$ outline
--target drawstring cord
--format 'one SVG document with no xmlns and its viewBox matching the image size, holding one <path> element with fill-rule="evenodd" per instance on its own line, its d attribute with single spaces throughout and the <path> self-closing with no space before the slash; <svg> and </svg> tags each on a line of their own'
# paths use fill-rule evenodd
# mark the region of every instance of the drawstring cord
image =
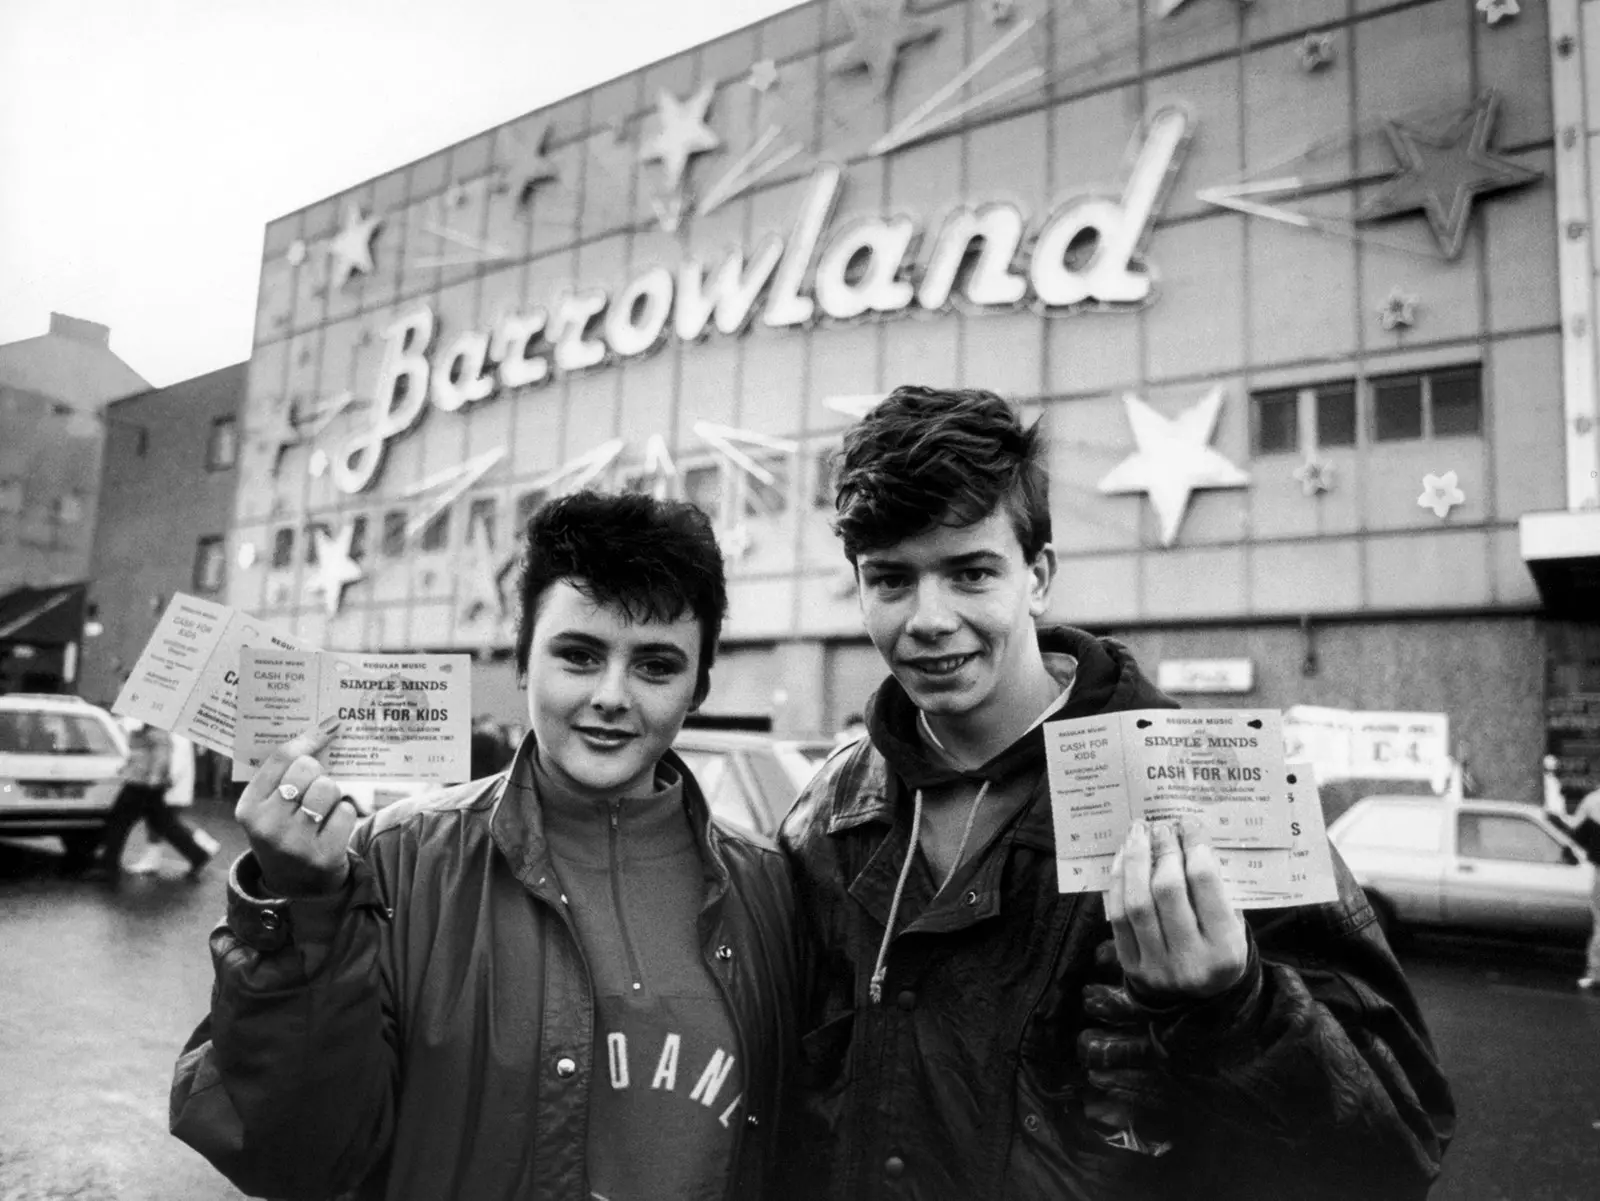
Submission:
<svg viewBox="0 0 1600 1201">
<path fill-rule="evenodd" d="M 904 890 L 919 843 L 923 806 L 923 791 L 919 789 L 915 792 L 912 824 L 908 849 L 897 880 L 885 929 L 869 984 L 869 995 L 872 1005 L 882 1004 L 883 984 L 886 973 L 886 959 Z M 962 862 L 975 822 L 977 812 L 988 791 L 991 781 L 985 779 L 969 808 L 962 836 L 956 854 L 944 879 L 939 886 L 940 893 L 948 886 Z"/>
</svg>

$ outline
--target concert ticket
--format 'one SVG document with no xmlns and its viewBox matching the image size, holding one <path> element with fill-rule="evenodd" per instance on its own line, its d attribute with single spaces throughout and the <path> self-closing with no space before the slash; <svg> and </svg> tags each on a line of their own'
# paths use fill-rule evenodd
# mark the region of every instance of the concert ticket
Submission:
<svg viewBox="0 0 1600 1201">
<path fill-rule="evenodd" d="M 112 706 L 112 711 L 188 738 L 224 756 L 233 755 L 240 652 L 247 647 L 296 651 L 306 644 L 250 616 L 226 606 L 178 592 L 173 597 Z"/>
<path fill-rule="evenodd" d="M 245 649 L 240 666 L 239 711 L 233 755 L 233 779 L 249 780 L 271 749 L 306 728 L 336 716 L 341 722 L 333 741 L 317 755 L 328 775 L 335 778 L 383 778 L 446 783 L 464 781 L 470 777 L 470 658 L 466 655 L 390 655 Z"/>
</svg>

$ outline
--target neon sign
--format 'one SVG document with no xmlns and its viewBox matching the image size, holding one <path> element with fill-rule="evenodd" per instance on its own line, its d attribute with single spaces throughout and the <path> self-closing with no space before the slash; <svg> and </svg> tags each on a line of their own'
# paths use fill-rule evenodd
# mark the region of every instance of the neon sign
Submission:
<svg viewBox="0 0 1600 1201">
<path fill-rule="evenodd" d="M 449 413 L 492 398 L 500 389 L 536 388 L 558 378 L 651 354 L 672 337 L 690 344 L 712 335 L 738 336 L 759 320 L 773 330 L 805 326 L 821 318 L 846 321 L 911 310 L 944 311 L 957 302 L 981 310 L 1032 305 L 1043 313 L 1138 309 L 1154 297 L 1154 274 L 1142 257 L 1154 220 L 1190 135 L 1190 119 L 1184 108 L 1168 107 L 1153 115 L 1130 149 L 1131 166 L 1120 198 L 1079 194 L 1053 209 L 1030 237 L 1024 213 L 1010 202 L 960 206 L 946 216 L 921 259 L 922 231 L 912 216 L 867 217 L 829 234 L 840 191 L 842 170 L 831 164 L 817 169 L 787 238 L 771 233 L 748 254 L 737 248 L 710 273 L 697 261 L 649 268 L 613 295 L 602 289 L 579 289 L 501 319 L 492 330 L 463 331 L 436 354 L 437 322 L 432 308 L 420 304 L 382 331 L 386 342 L 369 423 L 353 433 L 333 457 L 333 482 L 347 495 L 367 490 L 380 475 L 388 442 L 417 425 L 428 404 Z"/>
</svg>

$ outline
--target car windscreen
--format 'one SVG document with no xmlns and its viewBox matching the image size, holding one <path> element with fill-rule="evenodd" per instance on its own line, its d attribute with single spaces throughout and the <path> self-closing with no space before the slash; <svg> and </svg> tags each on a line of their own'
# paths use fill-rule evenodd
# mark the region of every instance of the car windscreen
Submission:
<svg viewBox="0 0 1600 1201">
<path fill-rule="evenodd" d="M 0 753 L 35 755 L 98 755 L 119 756 L 121 752 L 104 724 L 92 716 L 57 712 L 0 710 Z"/>
</svg>

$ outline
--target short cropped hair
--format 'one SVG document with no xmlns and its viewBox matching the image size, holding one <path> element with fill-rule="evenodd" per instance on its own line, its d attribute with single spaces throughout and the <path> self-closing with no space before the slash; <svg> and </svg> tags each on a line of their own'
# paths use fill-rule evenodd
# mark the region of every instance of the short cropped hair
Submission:
<svg viewBox="0 0 1600 1201">
<path fill-rule="evenodd" d="M 834 474 L 836 516 L 832 524 L 852 565 L 862 552 L 882 550 L 939 524 L 962 527 L 977 523 L 1004 506 L 1026 560 L 1031 563 L 1051 538 L 1047 469 L 1038 422 L 1025 428 L 1017 411 L 997 394 L 977 389 L 948 390 L 906 385 L 896 389 L 846 433 Z"/>
<path fill-rule="evenodd" d="M 696 697 L 704 697 L 709 689 L 709 676 L 728 603 L 723 557 L 708 519 L 698 508 L 682 502 L 658 500 L 643 494 L 611 495 L 582 491 L 547 502 L 530 516 L 525 531 L 516 660 L 519 677 L 526 677 L 539 601 L 552 585 L 565 580 L 595 604 L 617 606 L 633 621 L 675 621 L 690 612 L 700 624 L 701 637 Z"/>
</svg>

